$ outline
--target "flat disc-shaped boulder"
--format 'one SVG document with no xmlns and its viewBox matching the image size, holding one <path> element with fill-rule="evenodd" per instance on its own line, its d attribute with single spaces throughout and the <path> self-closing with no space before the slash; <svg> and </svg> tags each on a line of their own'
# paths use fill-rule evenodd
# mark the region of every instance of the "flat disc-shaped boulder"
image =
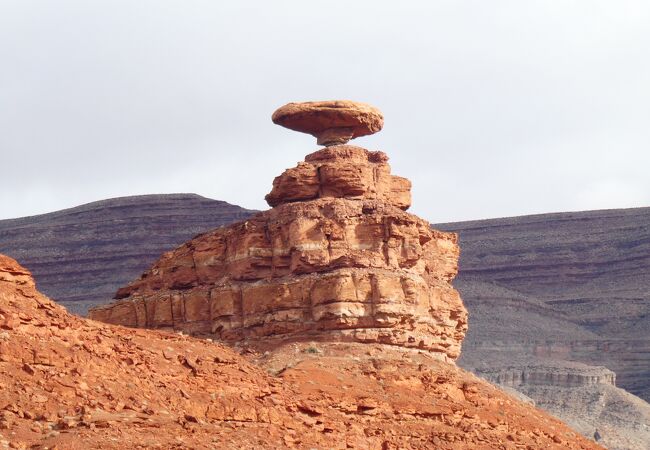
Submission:
<svg viewBox="0 0 650 450">
<path fill-rule="evenodd" d="M 361 136 L 373 134 L 381 130 L 383 126 L 383 117 L 380 111 L 368 104 L 343 100 L 330 101 L 290 103 L 281 107 L 274 112 L 271 119 L 274 123 L 293 130 L 310 134 L 316 137 L 318 144 L 327 146 L 345 144 L 351 139 Z"/>
</svg>

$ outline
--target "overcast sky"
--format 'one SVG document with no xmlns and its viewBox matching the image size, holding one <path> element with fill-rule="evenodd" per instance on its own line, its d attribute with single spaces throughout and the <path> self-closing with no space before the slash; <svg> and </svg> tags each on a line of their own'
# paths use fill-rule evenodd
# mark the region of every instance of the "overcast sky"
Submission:
<svg viewBox="0 0 650 450">
<path fill-rule="evenodd" d="M 273 125 L 269 117 L 276 108 L 290 101 L 348 99 L 369 102 L 384 111 L 385 130 L 352 143 L 390 154 L 393 173 L 413 180 L 413 212 L 433 222 L 438 222 L 574 210 L 650 206 L 650 1 L 481 1 L 200 1 L 54 1 L 0 0 L 0 219 L 38 214 L 111 197 L 153 193 L 192 192 L 251 208 L 267 209 L 264 199 L 274 177 L 318 148 L 314 138 Z"/>
</svg>

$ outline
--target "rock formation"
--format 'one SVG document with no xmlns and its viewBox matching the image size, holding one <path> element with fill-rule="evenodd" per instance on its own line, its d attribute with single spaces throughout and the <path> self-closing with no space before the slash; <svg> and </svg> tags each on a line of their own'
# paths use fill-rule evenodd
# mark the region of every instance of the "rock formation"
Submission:
<svg viewBox="0 0 650 450">
<path fill-rule="evenodd" d="M 599 443 L 611 449 L 646 449 L 650 438 L 650 405 L 612 385 L 612 374 L 605 369 L 565 362 L 562 358 L 584 358 L 592 364 L 605 365 L 624 375 L 615 382 L 628 388 L 628 380 L 643 380 L 643 370 L 631 378 L 630 363 L 644 370 L 642 340 L 647 339 L 643 327 L 642 295 L 648 288 L 645 265 L 631 263 L 644 254 L 648 220 L 650 208 L 545 215 L 433 226 L 460 232 L 461 257 L 459 274 L 454 281 L 470 313 L 469 332 L 464 340 L 460 366 L 500 385 L 507 392 L 533 399 L 535 405 L 550 412 L 589 438 L 599 436 Z M 74 311 L 79 311 L 78 305 L 100 302 L 119 287 L 139 274 L 164 251 L 181 244 L 197 234 L 252 213 L 225 203 L 187 194 L 130 197 L 106 200 L 45 215 L 0 221 L 0 248 L 24 258 L 44 292 Z M 597 303 L 578 301 L 547 304 L 524 293 L 503 288 L 513 280 L 531 280 L 553 268 L 545 285 L 554 288 L 551 280 L 587 261 L 587 265 L 576 280 L 581 287 L 580 299 L 603 297 Z M 571 298 L 575 284 L 564 278 L 554 295 Z M 610 338 L 603 338 L 585 328 L 593 324 L 606 325 Z M 535 336 L 538 342 L 524 348 L 520 344 L 523 336 Z M 524 261 L 536 261 L 524 272 L 517 268 L 522 254 Z M 621 326 L 635 324 L 639 328 L 634 335 Z M 560 263 L 552 266 L 541 259 L 542 255 Z M 604 340 L 600 346 L 583 344 L 600 339 Z M 523 357 L 528 352 L 536 352 L 547 356 Z M 599 267 L 612 267 L 616 270 L 598 271 Z M 558 345 L 565 341 L 572 342 L 571 346 Z M 568 376 L 574 381 L 568 384 L 563 381 Z"/>
<path fill-rule="evenodd" d="M 533 404 L 551 413 L 585 436 L 596 439 L 598 443 L 611 450 L 646 450 L 650 441 L 650 405 L 641 399 L 615 386 L 615 374 L 606 368 L 590 366 L 581 363 L 543 358 L 523 358 L 516 354 L 507 355 L 501 352 L 492 352 L 490 358 L 485 357 L 483 363 L 473 372 L 503 388 L 509 393 L 518 392 L 529 398 Z"/>
<path fill-rule="evenodd" d="M 93 317 L 118 324 L 176 329 L 236 343 L 231 349 L 219 343 L 175 333 L 119 327 L 73 316 L 36 291 L 30 274 L 11 259 L 0 256 L 0 446 L 15 448 L 323 448 L 442 449 L 511 448 L 590 449 L 601 448 L 539 410 L 515 399 L 448 362 L 457 357 L 466 327 L 466 311 L 449 282 L 455 276 L 458 251 L 455 234 L 432 231 L 428 223 L 403 211 L 409 205 L 407 182 L 389 175 L 385 155 L 341 144 L 314 153 L 304 162 L 316 171 L 316 190 L 308 190 L 290 170 L 276 180 L 271 197 L 276 206 L 243 222 L 202 235 L 164 256 L 138 280 L 118 292 L 119 302 L 92 311 Z M 327 135 L 341 137 L 337 127 L 330 127 Z"/>
<path fill-rule="evenodd" d="M 458 450 L 503 448 L 598 449 L 602 447 L 577 435 L 564 424 L 529 405 L 518 402 L 487 383 L 456 367 L 433 358 L 431 353 L 375 344 L 335 343 L 302 343 L 281 345 L 262 355 L 244 348 L 241 355 L 220 344 L 179 334 L 112 326 L 74 316 L 35 290 L 30 273 L 11 259 L 0 255 L 0 448 L 85 450 L 89 449 L 184 448 L 209 449 L 271 448 L 450 449 Z"/>
<path fill-rule="evenodd" d="M 328 146 L 307 156 L 304 161 L 275 179 L 267 201 L 273 208 L 241 222 L 201 235 L 165 255 L 138 279 L 117 293 L 118 303 L 90 310 L 90 318 L 106 322 L 136 327 L 164 328 L 214 336 L 226 342 L 278 339 L 371 342 L 428 350 L 444 358 L 457 359 L 467 325 L 467 314 L 458 294 L 450 283 L 456 274 L 459 251 L 455 234 L 432 230 L 429 223 L 404 211 L 410 206 L 410 181 L 391 175 L 386 154 L 340 143 L 342 132 L 348 139 L 380 130 L 383 120 L 377 109 L 349 102 L 320 102 L 283 106 L 272 116 L 275 122 L 315 135 Z"/>
</svg>

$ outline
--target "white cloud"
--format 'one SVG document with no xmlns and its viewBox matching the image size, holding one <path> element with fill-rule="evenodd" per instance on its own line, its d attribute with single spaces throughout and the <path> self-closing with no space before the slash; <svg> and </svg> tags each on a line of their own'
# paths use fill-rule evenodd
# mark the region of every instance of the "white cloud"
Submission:
<svg viewBox="0 0 650 450">
<path fill-rule="evenodd" d="M 567 210 L 630 206 L 629 199 L 647 205 L 650 126 L 649 4 L 638 1 L 421 1 L 405 2 L 371 1 L 178 2 L 160 1 L 71 1 L 47 2 L 7 1 L 0 3 L 0 193 L 0 218 L 39 213 L 119 195 L 181 191 L 196 193 L 259 209 L 274 177 L 316 148 L 313 139 L 271 125 L 271 111 L 287 101 L 348 98 L 371 102 L 385 111 L 386 129 L 357 143 L 389 152 L 395 173 L 414 180 L 414 211 L 434 222 Z"/>
<path fill-rule="evenodd" d="M 580 204 L 585 209 L 603 209 L 614 208 L 637 207 L 646 206 L 650 205 L 650 191 L 647 186 L 643 186 L 634 180 L 614 179 L 606 179 L 593 182 L 577 191 L 574 200 L 576 204 Z"/>
</svg>

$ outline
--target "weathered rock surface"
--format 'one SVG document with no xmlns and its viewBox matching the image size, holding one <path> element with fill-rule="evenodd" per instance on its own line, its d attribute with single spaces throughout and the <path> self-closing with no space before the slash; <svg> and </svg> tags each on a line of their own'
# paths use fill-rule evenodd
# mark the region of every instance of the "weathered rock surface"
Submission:
<svg viewBox="0 0 650 450">
<path fill-rule="evenodd" d="M 484 364 L 474 369 L 475 373 L 496 384 L 514 387 L 526 385 L 549 386 L 555 386 L 564 388 L 581 387 L 599 384 L 615 386 L 616 374 L 610 370 L 604 367 L 591 366 L 579 363 L 567 361 L 557 361 L 552 359 L 538 358 L 522 361 L 515 358 L 505 358 L 503 354 L 496 357 L 492 359 L 489 364 Z M 504 358 L 499 361 L 499 356 Z"/>
<path fill-rule="evenodd" d="M 368 104 L 343 100 L 330 101 L 290 103 L 276 110 L 272 116 L 273 122 L 290 129 L 316 136 L 318 145 L 337 145 L 347 143 L 350 139 L 375 133 L 381 130 L 383 126 L 383 117 L 380 111 Z"/>
<path fill-rule="evenodd" d="M 534 404 L 561 419 L 585 436 L 595 439 L 600 444 L 611 450 L 645 450 L 650 442 L 650 405 L 643 400 L 615 386 L 615 373 L 603 367 L 595 367 L 576 362 L 564 361 L 539 357 L 524 358 L 496 352 L 489 358 L 485 358 L 471 371 L 511 393 L 518 392 Z"/>
<path fill-rule="evenodd" d="M 333 343 L 302 343 L 277 346 L 262 355 L 243 347 L 239 353 L 217 343 L 165 332 L 117 327 L 69 315 L 64 308 L 37 292 L 28 271 L 9 258 L 0 255 L 0 447 L 48 449 L 222 448 L 227 449 L 257 448 L 464 449 L 524 448 L 575 449 L 599 449 L 598 445 L 578 435 L 562 423 L 531 406 L 518 401 L 463 370 L 433 358 L 430 352 L 373 344 Z"/>
<path fill-rule="evenodd" d="M 553 385 L 520 385 L 515 388 L 536 400 L 536 406 L 549 412 L 560 419 L 585 436 L 593 439 L 610 450 L 646 450 L 650 441 L 650 404 L 620 388 L 605 383 L 580 386 L 564 387 Z"/>
<path fill-rule="evenodd" d="M 130 281 L 153 263 L 162 253 L 183 243 L 200 233 L 248 217 L 254 212 L 224 202 L 204 198 L 194 194 L 168 194 L 115 198 L 38 216 L 0 221 L 0 252 L 20 260 L 35 276 L 43 292 L 77 314 L 85 314 L 88 308 L 110 301 L 117 289 Z"/>
<path fill-rule="evenodd" d="M 362 342 L 378 342 L 412 348 L 426 349 L 452 359 L 457 358 L 466 328 L 466 312 L 457 293 L 450 284 L 457 271 L 458 248 L 455 234 L 433 231 L 427 222 L 403 211 L 404 203 L 394 201 L 390 171 L 385 154 L 349 146 L 334 146 L 308 155 L 305 164 L 317 165 L 319 174 L 318 192 L 328 194 L 312 200 L 298 201 L 293 194 L 311 183 L 301 177 L 284 175 L 294 184 L 292 189 L 282 189 L 288 182 L 275 180 L 273 192 L 278 206 L 242 222 L 201 235 L 164 256 L 138 280 L 117 292 L 120 302 L 91 310 L 90 317 L 102 321 L 130 326 L 177 329 L 193 333 L 210 334 L 229 342 L 256 339 L 326 339 Z M 360 176 L 367 167 L 369 172 L 367 185 Z M 346 188 L 355 184 L 361 188 L 354 190 Z"/>
<path fill-rule="evenodd" d="M 266 196 L 267 203 L 273 207 L 284 203 L 324 198 L 372 199 L 381 201 L 405 210 L 411 206 L 410 181 L 402 177 L 391 175 L 387 157 L 384 153 L 376 151 L 370 152 L 362 148 L 348 145 L 337 145 L 310 154 L 297 167 L 289 169 L 274 179 L 272 191 Z"/>
</svg>

